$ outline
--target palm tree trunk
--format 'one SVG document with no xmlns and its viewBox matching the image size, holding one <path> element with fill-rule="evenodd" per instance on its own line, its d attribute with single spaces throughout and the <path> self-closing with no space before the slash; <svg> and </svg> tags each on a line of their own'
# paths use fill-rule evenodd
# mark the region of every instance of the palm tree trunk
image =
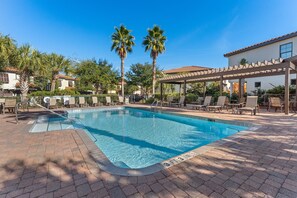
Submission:
<svg viewBox="0 0 297 198">
<path fill-rule="evenodd" d="M 22 72 L 20 75 L 20 90 L 23 97 L 24 98 L 28 97 L 27 96 L 28 90 L 29 90 L 29 86 L 28 79 L 29 77 L 26 72 Z"/>
<path fill-rule="evenodd" d="M 124 98 L 124 58 L 121 58 L 121 94 Z"/>
<path fill-rule="evenodd" d="M 156 58 L 153 58 L 153 80 L 152 91 L 153 97 L 155 95 L 155 91 L 156 77 Z"/>
<path fill-rule="evenodd" d="M 51 82 L 51 92 L 54 92 L 55 91 L 56 83 L 56 78 L 54 77 Z"/>
</svg>

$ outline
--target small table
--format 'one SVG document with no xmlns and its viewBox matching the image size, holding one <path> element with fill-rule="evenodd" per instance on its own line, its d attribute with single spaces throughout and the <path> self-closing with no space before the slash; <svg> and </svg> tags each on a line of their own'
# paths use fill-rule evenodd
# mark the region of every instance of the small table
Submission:
<svg viewBox="0 0 297 198">
<path fill-rule="evenodd" d="M 233 114 L 237 113 L 238 108 L 242 107 L 244 104 L 242 103 L 229 103 L 227 106 L 227 112 L 230 106 L 231 110 L 232 108 L 232 113 L 235 113 Z"/>
</svg>

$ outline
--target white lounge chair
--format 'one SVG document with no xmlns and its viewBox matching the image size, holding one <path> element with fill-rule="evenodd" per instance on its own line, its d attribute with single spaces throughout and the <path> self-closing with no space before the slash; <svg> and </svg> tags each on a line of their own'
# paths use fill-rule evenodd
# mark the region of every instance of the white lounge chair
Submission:
<svg viewBox="0 0 297 198">
<path fill-rule="evenodd" d="M 122 104 L 123 106 L 124 102 L 124 97 L 122 96 L 118 96 L 119 102 L 118 100 L 118 104 Z"/>
<path fill-rule="evenodd" d="M 49 104 L 48 108 L 50 109 L 51 108 L 57 108 L 57 103 L 56 98 L 50 98 Z"/>
<path fill-rule="evenodd" d="M 98 102 L 98 98 L 94 96 L 92 98 L 92 105 L 94 106 L 98 106 L 101 104 Z"/>
<path fill-rule="evenodd" d="M 114 105 L 114 103 L 112 101 L 110 96 L 106 96 L 105 100 L 106 98 L 106 105 Z"/>
<path fill-rule="evenodd" d="M 259 113 L 258 100 L 258 96 L 248 96 L 247 99 L 245 107 L 239 108 L 238 107 L 238 111 L 241 115 L 242 113 L 242 111 L 250 111 L 252 116 L 253 114 L 256 115 L 256 113 L 257 109 Z"/>
<path fill-rule="evenodd" d="M 86 106 L 85 97 L 79 97 L 79 106 L 82 107 Z"/>
<path fill-rule="evenodd" d="M 187 104 L 187 107 L 190 107 L 194 109 L 203 109 L 201 108 L 205 109 L 208 105 L 209 106 L 211 102 L 212 96 L 206 96 L 204 100 L 203 105 L 189 104 Z"/>
<path fill-rule="evenodd" d="M 181 96 L 178 103 L 171 103 L 171 106 L 176 106 L 180 107 L 184 105 L 185 97 L 186 96 Z"/>
<path fill-rule="evenodd" d="M 173 96 L 167 96 L 167 100 L 162 102 L 162 106 L 171 106 L 171 104 L 173 100 Z"/>
<path fill-rule="evenodd" d="M 212 110 L 216 111 L 217 110 L 220 112 L 222 110 L 226 103 L 226 98 L 228 97 L 224 96 L 219 96 L 217 103 L 215 106 L 208 106 L 205 108 L 209 111 Z"/>
<path fill-rule="evenodd" d="M 16 111 L 16 99 L 5 99 L 5 103 L 1 105 L 3 105 L 3 114 L 5 114 L 5 109 L 8 109 L 9 112 L 11 112 L 15 113 Z"/>
<path fill-rule="evenodd" d="M 284 103 L 282 103 L 281 99 L 278 97 L 270 97 L 269 99 L 269 103 L 267 111 L 268 110 L 269 112 L 271 108 L 275 108 L 275 113 L 279 107 L 281 109 L 281 113 L 283 111 Z"/>
<path fill-rule="evenodd" d="M 75 107 L 76 106 L 75 99 L 74 97 L 70 97 L 69 99 L 69 103 L 68 104 L 70 108 L 73 107 Z"/>
</svg>

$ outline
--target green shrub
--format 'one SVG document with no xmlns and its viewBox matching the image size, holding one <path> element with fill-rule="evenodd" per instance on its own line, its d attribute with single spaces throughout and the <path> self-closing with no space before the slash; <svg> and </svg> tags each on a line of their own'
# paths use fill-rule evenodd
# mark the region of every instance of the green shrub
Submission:
<svg viewBox="0 0 297 198">
<path fill-rule="evenodd" d="M 152 104 L 154 102 L 155 98 L 151 97 L 145 100 L 145 104 Z"/>
<path fill-rule="evenodd" d="M 186 103 L 190 103 L 196 101 L 197 101 L 198 97 L 197 95 L 192 93 L 188 93 L 186 96 L 186 100 L 185 98 L 186 102 Z"/>
<path fill-rule="evenodd" d="M 72 90 L 55 90 L 54 92 L 46 91 L 36 91 L 29 94 L 29 96 L 55 96 L 70 95 L 80 95 L 79 92 Z"/>
</svg>

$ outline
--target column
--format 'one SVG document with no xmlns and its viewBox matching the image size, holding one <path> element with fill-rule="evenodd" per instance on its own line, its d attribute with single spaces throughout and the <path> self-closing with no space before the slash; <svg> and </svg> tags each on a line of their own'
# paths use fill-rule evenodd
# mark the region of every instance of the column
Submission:
<svg viewBox="0 0 297 198">
<path fill-rule="evenodd" d="M 222 96 L 223 92 L 223 76 L 220 76 L 220 96 Z"/>
<path fill-rule="evenodd" d="M 243 94 L 242 93 L 242 79 L 239 79 L 239 84 L 238 82 L 239 88 L 239 99 L 241 99 Z"/>
<path fill-rule="evenodd" d="M 289 89 L 290 73 L 290 69 L 289 64 L 285 71 L 285 114 L 288 115 L 289 113 Z"/>
<path fill-rule="evenodd" d="M 232 97 L 233 91 L 233 82 L 230 82 L 230 99 Z"/>
<path fill-rule="evenodd" d="M 204 82 L 203 87 L 203 98 L 207 97 L 206 96 L 206 82 Z"/>
</svg>

